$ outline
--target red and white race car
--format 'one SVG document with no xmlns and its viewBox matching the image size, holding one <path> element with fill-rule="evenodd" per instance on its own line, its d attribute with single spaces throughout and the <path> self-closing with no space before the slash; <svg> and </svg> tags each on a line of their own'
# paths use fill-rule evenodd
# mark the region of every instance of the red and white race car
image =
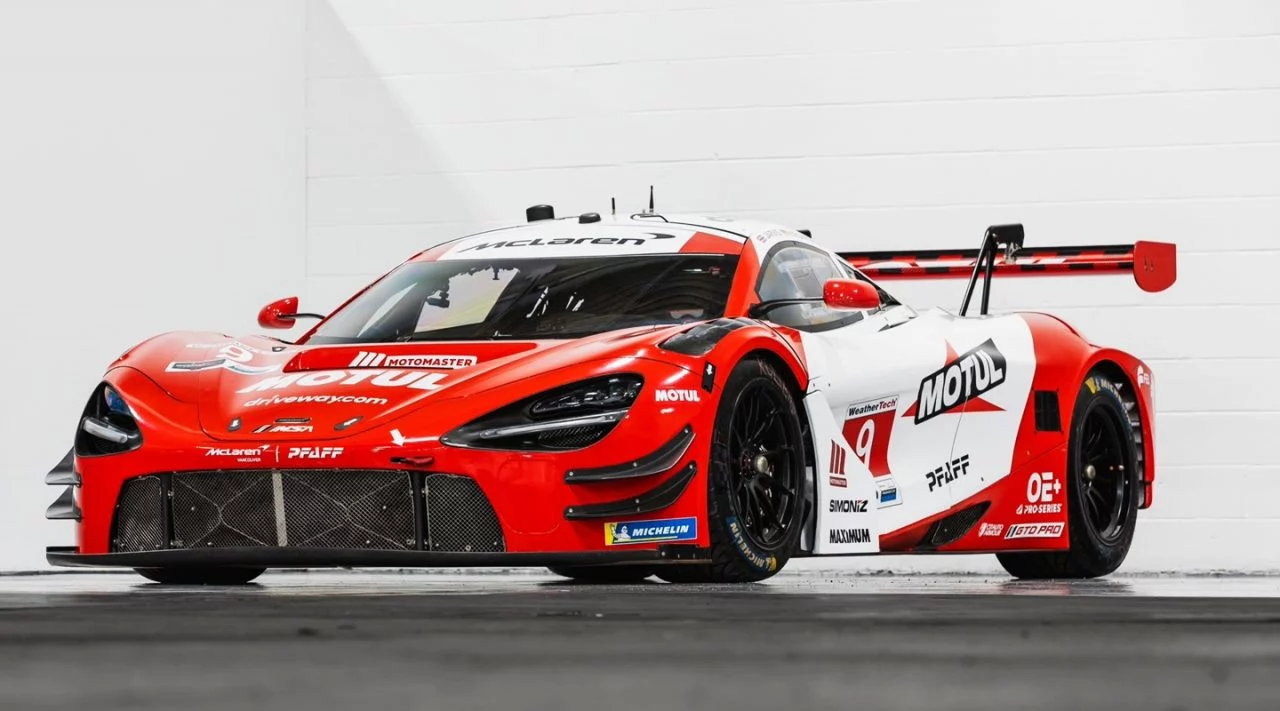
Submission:
<svg viewBox="0 0 1280 711">
<path fill-rule="evenodd" d="M 46 479 L 66 489 L 46 515 L 76 521 L 77 546 L 47 550 L 53 565 L 130 567 L 160 582 L 248 582 L 268 567 L 536 565 L 581 580 L 757 581 L 773 575 L 793 557 L 895 553 L 996 553 L 1008 572 L 1023 578 L 1102 576 L 1118 568 L 1131 545 L 1138 510 L 1153 503 L 1152 370 L 1131 354 L 1091 344 L 1061 319 L 1040 313 L 986 315 L 992 276 L 1127 272 L 1148 292 L 1167 288 L 1175 278 L 1175 247 L 1150 241 L 1112 247 L 1025 249 L 1021 225 L 992 226 L 976 252 L 836 254 L 797 230 L 759 222 L 656 214 L 555 218 L 549 206 L 534 206 L 528 223 L 461 238 L 426 250 L 374 282 L 327 317 L 298 313 L 296 297 L 272 303 L 258 317 L 263 328 L 287 328 L 306 316 L 322 320 L 297 341 L 193 332 L 168 333 L 139 344 L 112 363 L 78 421 L 73 449 Z M 970 276 L 960 313 L 903 305 L 877 279 Z M 982 306 L 968 314 L 979 285 Z"/>
</svg>

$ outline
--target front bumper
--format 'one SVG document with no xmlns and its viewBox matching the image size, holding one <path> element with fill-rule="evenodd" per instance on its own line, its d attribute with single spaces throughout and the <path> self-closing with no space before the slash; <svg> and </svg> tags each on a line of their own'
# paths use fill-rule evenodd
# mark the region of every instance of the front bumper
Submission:
<svg viewBox="0 0 1280 711">
<path fill-rule="evenodd" d="M 255 547 L 164 550 L 126 553 L 80 554 L 75 547 L 50 547 L 46 549 L 46 559 L 55 566 L 145 568 L 210 566 L 218 567 L 311 568 L 340 567 L 507 567 L 598 566 L 709 563 L 711 558 L 707 549 L 689 545 L 664 545 L 656 548 L 599 552 L 495 553 L 440 553 L 432 551 L 395 551 L 333 548 L 269 548 Z"/>
</svg>

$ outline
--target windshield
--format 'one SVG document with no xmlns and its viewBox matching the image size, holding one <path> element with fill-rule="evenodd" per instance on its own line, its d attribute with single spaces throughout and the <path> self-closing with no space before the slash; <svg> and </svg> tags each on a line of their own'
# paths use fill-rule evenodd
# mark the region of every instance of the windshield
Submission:
<svg viewBox="0 0 1280 711">
<path fill-rule="evenodd" d="M 324 322 L 308 340 L 316 344 L 467 340 L 575 338 L 622 328 L 698 321 L 723 316 L 738 256 L 683 254 L 589 258 L 462 260 L 408 263 L 398 268 Z"/>
</svg>

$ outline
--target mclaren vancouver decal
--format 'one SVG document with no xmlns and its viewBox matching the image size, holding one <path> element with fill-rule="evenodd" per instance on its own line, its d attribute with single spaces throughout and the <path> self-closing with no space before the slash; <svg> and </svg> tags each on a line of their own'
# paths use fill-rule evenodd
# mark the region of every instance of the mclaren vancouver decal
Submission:
<svg viewBox="0 0 1280 711">
<path fill-rule="evenodd" d="M 376 367 L 397 368 L 445 369 L 454 369 L 474 366 L 477 362 L 477 357 L 473 355 L 404 354 L 391 354 L 360 351 L 347 367 L 354 368 L 372 368 Z"/>
<path fill-rule="evenodd" d="M 988 340 L 960 356 L 951 355 L 945 365 L 921 381 L 916 403 L 906 414 L 914 414 L 914 421 L 918 424 L 972 402 L 966 409 L 977 411 L 991 411 L 999 408 L 981 399 L 981 395 L 1004 382 L 1007 362 L 1004 356 L 995 345 L 993 339 Z"/>
<path fill-rule="evenodd" d="M 669 519 L 626 522 L 613 522 L 605 524 L 605 544 L 611 546 L 633 544 L 695 540 L 697 536 L 697 519 L 694 517 Z"/>
</svg>

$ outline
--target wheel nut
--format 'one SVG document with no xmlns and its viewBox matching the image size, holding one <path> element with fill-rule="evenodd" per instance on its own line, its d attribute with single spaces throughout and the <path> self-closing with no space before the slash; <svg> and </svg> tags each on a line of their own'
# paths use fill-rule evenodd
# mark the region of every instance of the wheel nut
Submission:
<svg viewBox="0 0 1280 711">
<path fill-rule="evenodd" d="M 1096 477 L 1096 470 L 1095 466 L 1090 464 L 1085 467 L 1084 471 L 1084 475 L 1086 480 L 1093 481 Z"/>
<path fill-rule="evenodd" d="M 767 474 L 771 472 L 771 466 L 767 457 L 762 454 L 754 456 L 752 463 L 756 472 L 763 474 Z"/>
</svg>

